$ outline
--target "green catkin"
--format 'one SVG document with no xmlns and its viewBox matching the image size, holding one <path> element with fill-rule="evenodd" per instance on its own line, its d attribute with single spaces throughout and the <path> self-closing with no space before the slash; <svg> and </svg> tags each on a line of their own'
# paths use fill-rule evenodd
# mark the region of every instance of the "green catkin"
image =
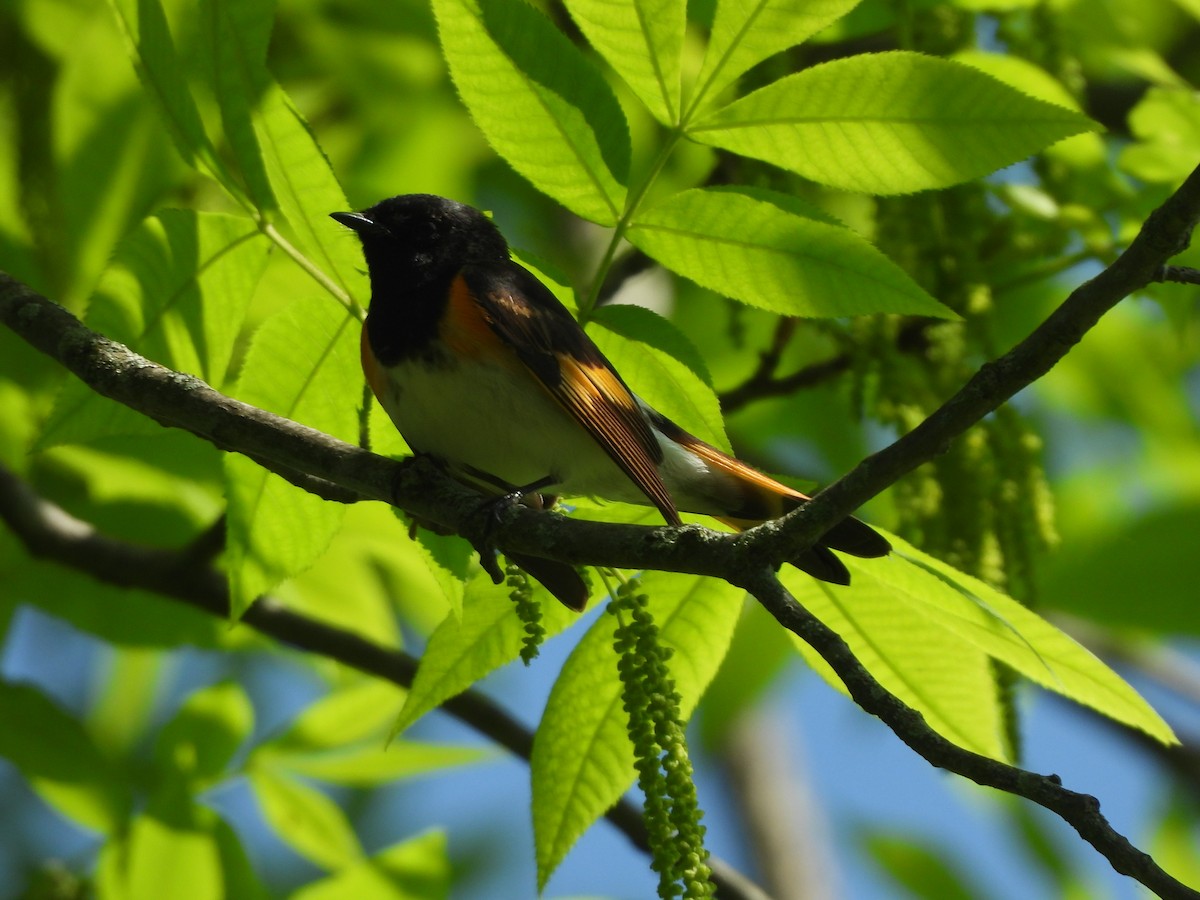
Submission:
<svg viewBox="0 0 1200 900">
<path fill-rule="evenodd" d="M 963 317 L 957 323 L 894 319 L 892 342 L 878 343 L 884 329 L 877 326 L 870 331 L 870 361 L 853 367 L 860 384 L 871 371 L 878 393 L 874 400 L 859 387 L 868 412 L 903 435 L 913 429 L 969 378 L 983 360 L 998 355 L 991 331 L 996 300 L 989 286 L 989 254 L 1011 251 L 1011 241 L 997 241 L 997 229 L 1007 222 L 988 209 L 986 188 L 972 184 L 926 197 L 894 198 L 880 202 L 878 230 L 881 245 L 932 293 Z M 947 454 L 899 482 L 895 488 L 900 534 L 937 556 L 1024 601 L 1032 600 L 1035 565 L 1042 551 L 1053 542 L 1053 509 L 1041 464 L 1037 438 L 1016 410 L 1007 405 L 954 443 Z"/>
<path fill-rule="evenodd" d="M 520 655 L 524 664 L 528 666 L 538 657 L 545 635 L 545 630 L 541 623 L 542 613 L 540 603 L 534 598 L 532 588 L 527 576 L 519 567 L 510 562 L 505 569 L 506 583 L 510 590 L 510 599 L 514 602 L 517 615 L 524 624 L 524 634 Z"/>
<path fill-rule="evenodd" d="M 1002 475 L 996 505 L 1003 516 L 1003 539 L 1008 579 L 1007 588 L 1010 594 L 1028 605 L 1036 601 L 1034 573 L 1037 558 L 1057 542 L 1053 518 L 1053 501 L 1041 462 L 1042 440 L 1016 410 L 1007 406 L 998 410 L 992 422 L 997 448 L 997 460 Z"/>
<path fill-rule="evenodd" d="M 714 892 L 697 799 L 678 695 L 667 664 L 674 651 L 660 644 L 657 627 L 648 608 L 646 595 L 637 593 L 638 582 L 635 578 L 619 586 L 607 610 L 618 619 L 614 640 L 630 737 L 634 747 L 639 786 L 645 796 L 645 820 L 652 853 L 652 867 L 659 875 L 658 895 L 663 900 L 680 897 L 690 900 L 713 897 Z"/>
</svg>

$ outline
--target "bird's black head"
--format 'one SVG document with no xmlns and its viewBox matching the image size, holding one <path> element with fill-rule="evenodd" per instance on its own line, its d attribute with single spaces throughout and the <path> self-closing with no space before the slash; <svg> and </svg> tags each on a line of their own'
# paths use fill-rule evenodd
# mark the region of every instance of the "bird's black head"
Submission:
<svg viewBox="0 0 1200 900">
<path fill-rule="evenodd" d="M 361 212 L 353 213 L 334 212 L 332 218 L 355 231 L 362 242 L 366 259 L 373 281 L 390 271 L 400 274 L 411 284 L 448 277 L 466 264 L 508 259 L 507 243 L 489 218 L 473 207 L 434 195 L 413 194 L 388 198 Z"/>
</svg>

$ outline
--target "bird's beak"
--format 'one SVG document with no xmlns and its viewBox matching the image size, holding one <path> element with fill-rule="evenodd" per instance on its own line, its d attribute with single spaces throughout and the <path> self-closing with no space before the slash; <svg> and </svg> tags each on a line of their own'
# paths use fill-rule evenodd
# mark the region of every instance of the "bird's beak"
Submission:
<svg viewBox="0 0 1200 900">
<path fill-rule="evenodd" d="M 329 216 L 341 224 L 362 235 L 383 233 L 384 229 L 362 212 L 333 212 Z"/>
</svg>

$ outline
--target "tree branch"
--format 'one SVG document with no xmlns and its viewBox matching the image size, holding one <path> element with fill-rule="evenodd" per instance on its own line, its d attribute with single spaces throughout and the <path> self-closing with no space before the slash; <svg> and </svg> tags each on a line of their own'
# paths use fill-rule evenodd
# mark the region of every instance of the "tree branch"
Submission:
<svg viewBox="0 0 1200 900">
<path fill-rule="evenodd" d="M 837 521 L 914 468 L 945 451 L 953 439 L 1047 371 L 1113 306 L 1163 273 L 1167 260 L 1185 248 L 1200 214 L 1200 168 L 1147 221 L 1127 250 L 1098 276 L 1080 287 L 1039 327 L 1011 351 L 983 368 L 953 397 L 913 431 L 866 460 L 795 513 L 734 536 L 699 527 L 649 528 L 578 521 L 520 506 L 510 506 L 493 519 L 478 513 L 478 497 L 421 460 L 403 466 L 222 395 L 197 379 L 168 370 L 91 331 L 64 310 L 0 272 L 0 319 L 40 350 L 58 360 L 98 392 L 145 413 L 165 425 L 184 428 L 217 444 L 263 460 L 269 467 L 304 472 L 367 498 L 388 501 L 481 543 L 575 563 L 684 572 L 716 576 L 747 589 L 786 627 L 813 645 L 845 681 L 859 705 L 880 718 L 930 763 L 1042 804 L 1068 822 L 1115 867 L 1167 898 L 1200 896 L 1171 877 L 1106 823 L 1094 798 L 1063 789 L 1056 776 L 1042 776 L 959 749 L 926 726 L 921 716 L 889 693 L 858 663 L 842 640 L 794 602 L 773 575 L 776 564 L 814 541 Z"/>
<path fill-rule="evenodd" d="M 770 346 L 760 353 L 759 362 L 754 371 L 739 385 L 719 395 L 722 412 L 727 415 L 755 400 L 786 395 L 806 387 L 814 386 L 847 370 L 850 365 L 850 355 L 842 353 L 823 361 L 809 365 L 789 375 L 780 377 L 776 375 L 782 356 L 795 332 L 798 321 L 795 317 L 781 316 L 777 322 Z"/>
<path fill-rule="evenodd" d="M 693 525 L 680 528 L 611 525 L 568 518 L 518 505 L 481 514 L 478 494 L 449 477 L 424 458 L 411 458 L 398 463 L 220 393 L 197 378 L 167 369 L 90 330 L 63 308 L 0 271 L 0 319 L 33 346 L 60 362 L 93 390 L 150 417 L 164 426 L 185 429 L 223 449 L 242 453 L 303 487 L 319 485 L 318 495 L 328 494 L 325 485 L 337 485 L 339 493 L 389 503 L 480 544 L 496 543 L 501 549 L 533 553 L 569 562 L 635 569 L 646 568 L 719 576 L 744 569 L 736 536 Z"/>
<path fill-rule="evenodd" d="M 779 900 L 833 900 L 843 894 L 833 869 L 834 856 L 828 827 L 806 776 L 797 773 L 804 765 L 799 742 L 792 741 L 776 715 L 758 707 L 738 713 L 723 744 L 721 759 L 732 794 L 748 833 L 747 840 L 767 888 Z"/>
<path fill-rule="evenodd" d="M 848 370 L 851 362 L 849 355 L 844 353 L 806 366 L 786 376 L 775 376 L 772 369 L 764 373 L 761 367 L 741 384 L 719 395 L 719 401 L 723 413 L 728 415 L 756 400 L 789 395 L 797 391 L 818 385 Z"/>
<path fill-rule="evenodd" d="M 1072 292 L 1051 316 L 1009 352 L 982 367 L 957 393 L 909 433 L 867 459 L 788 516 L 743 534 L 747 543 L 766 550 L 772 559 L 784 559 L 799 544 L 808 546 L 825 531 L 913 469 L 945 452 L 952 441 L 995 409 L 1048 372 L 1104 315 L 1124 298 L 1169 273 L 1168 260 L 1187 248 L 1193 230 L 1200 219 L 1200 168 L 1195 169 L 1179 189 L 1151 214 L 1129 247 L 1107 269 Z M 771 535 L 760 546 L 757 530 Z"/>
<path fill-rule="evenodd" d="M 901 740 L 932 765 L 955 772 L 975 782 L 1026 798 L 1048 809 L 1068 823 L 1119 872 L 1133 878 L 1163 898 L 1200 898 L 1200 893 L 1172 878 L 1150 857 L 1113 828 L 1101 813 L 1099 801 L 1095 797 L 1065 789 L 1057 775 L 1042 775 L 997 761 L 955 745 L 926 725 L 923 716 L 889 693 L 864 669 L 845 642 L 794 599 L 772 572 L 766 572 L 746 587 L 781 624 L 810 644 L 837 673 L 860 708 L 886 722 Z"/>
<path fill-rule="evenodd" d="M 147 591 L 186 604 L 221 619 L 229 619 L 229 587 L 224 575 L 211 567 L 206 553 L 198 553 L 222 527 L 211 528 L 202 534 L 200 540 L 179 550 L 153 548 L 109 537 L 42 497 L 8 468 L 0 464 L 0 518 L 33 555 L 54 561 L 110 584 Z M 258 599 L 243 616 L 242 623 L 283 643 L 339 662 L 357 670 L 410 689 L 420 661 L 403 651 L 387 648 L 341 628 L 295 613 L 268 596 Z M 533 736 L 529 730 L 483 694 L 470 689 L 442 703 L 441 709 L 528 763 L 532 756 Z M 722 900 L 769 900 L 766 894 L 748 878 L 720 858 L 709 859 Z M 640 850 L 649 854 L 649 845 L 640 809 L 624 797 L 605 816 Z"/>
</svg>

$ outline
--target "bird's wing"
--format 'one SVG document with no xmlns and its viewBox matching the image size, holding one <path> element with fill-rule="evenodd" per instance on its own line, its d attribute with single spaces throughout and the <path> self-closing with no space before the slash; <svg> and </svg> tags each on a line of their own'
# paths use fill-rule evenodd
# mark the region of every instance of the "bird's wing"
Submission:
<svg viewBox="0 0 1200 900">
<path fill-rule="evenodd" d="M 451 292 L 451 303 L 473 303 L 483 322 L 564 409 L 587 431 L 672 525 L 681 522 L 673 501 L 660 476 L 657 468 L 664 455 L 644 414 L 616 371 L 571 315 L 536 277 L 514 262 L 465 266 Z"/>
</svg>

